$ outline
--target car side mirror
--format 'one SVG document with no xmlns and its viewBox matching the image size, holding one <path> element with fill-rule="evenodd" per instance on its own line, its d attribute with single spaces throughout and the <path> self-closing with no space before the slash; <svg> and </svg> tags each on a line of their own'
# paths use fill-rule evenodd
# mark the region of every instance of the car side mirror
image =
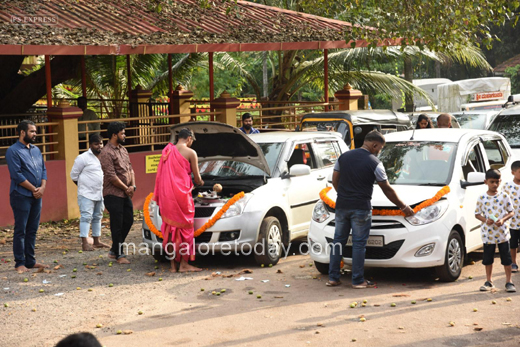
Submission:
<svg viewBox="0 0 520 347">
<path fill-rule="evenodd" d="M 310 167 L 306 165 L 302 164 L 296 164 L 292 166 L 291 167 L 289 173 L 290 177 L 296 177 L 301 176 L 310 175 L 311 171 Z"/>
<path fill-rule="evenodd" d="M 479 172 L 470 172 L 467 177 L 467 181 L 461 181 L 461 187 L 465 189 L 466 187 L 484 184 L 485 177 L 485 173 Z"/>
</svg>

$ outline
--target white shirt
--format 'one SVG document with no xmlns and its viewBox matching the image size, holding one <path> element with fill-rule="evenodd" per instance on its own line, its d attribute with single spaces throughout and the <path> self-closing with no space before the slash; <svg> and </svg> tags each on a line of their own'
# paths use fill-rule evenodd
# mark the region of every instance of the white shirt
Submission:
<svg viewBox="0 0 520 347">
<path fill-rule="evenodd" d="M 489 217 L 492 215 L 497 219 L 501 219 L 514 209 L 513 208 L 509 195 L 504 192 L 497 192 L 497 194 L 492 196 L 485 193 L 478 198 L 475 214 L 479 214 L 488 219 L 493 219 Z M 510 235 L 508 226 L 505 224 L 499 227 L 494 224 L 490 226 L 486 223 L 482 223 L 481 228 L 481 232 L 482 242 L 486 244 L 496 244 L 509 241 Z"/>
<path fill-rule="evenodd" d="M 514 209 L 515 215 L 511 218 L 510 227 L 512 229 L 520 229 L 520 185 L 515 184 L 513 180 L 505 184 L 503 191 L 508 194 L 511 200 Z"/>
<path fill-rule="evenodd" d="M 99 159 L 94 155 L 90 149 L 87 151 L 80 155 L 76 158 L 72 169 L 70 175 L 73 181 L 78 181 L 78 195 L 94 201 L 99 201 L 103 200 L 103 196 L 102 192 L 103 188 L 103 171 Z"/>
</svg>

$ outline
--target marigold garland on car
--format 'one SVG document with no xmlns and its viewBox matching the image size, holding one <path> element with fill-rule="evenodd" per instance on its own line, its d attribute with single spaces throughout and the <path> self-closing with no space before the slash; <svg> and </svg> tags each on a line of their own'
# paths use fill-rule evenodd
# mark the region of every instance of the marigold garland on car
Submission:
<svg viewBox="0 0 520 347">
<path fill-rule="evenodd" d="M 210 228 L 226 213 L 230 206 L 231 206 L 237 202 L 245 196 L 245 192 L 240 192 L 227 201 L 225 205 L 217 212 L 215 216 L 210 219 L 202 226 L 194 232 L 194 237 L 197 237 Z M 152 199 L 154 194 L 150 193 L 146 198 L 144 203 L 143 210 L 144 217 L 146 225 L 149 227 L 150 231 L 154 233 L 157 237 L 163 238 L 161 231 L 156 228 L 151 219 L 149 209 L 149 205 Z"/>
<path fill-rule="evenodd" d="M 430 199 L 424 201 L 418 205 L 412 210 L 416 213 L 423 209 L 432 205 L 441 199 L 442 197 L 450 192 L 449 186 L 445 186 L 435 194 L 435 196 Z M 373 209 L 372 212 L 373 215 L 390 216 L 406 216 L 403 212 L 399 210 L 381 209 Z M 335 201 L 334 201 L 327 196 L 328 192 L 333 188 L 331 187 L 325 187 L 319 194 L 321 199 L 325 204 L 334 209 L 335 209 L 336 205 Z"/>
</svg>

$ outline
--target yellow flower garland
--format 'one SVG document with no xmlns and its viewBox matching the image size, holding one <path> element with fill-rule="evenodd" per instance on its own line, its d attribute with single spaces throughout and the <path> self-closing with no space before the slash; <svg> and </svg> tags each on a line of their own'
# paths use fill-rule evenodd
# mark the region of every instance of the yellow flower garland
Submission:
<svg viewBox="0 0 520 347">
<path fill-rule="evenodd" d="M 432 198 L 424 201 L 418 205 L 413 209 L 414 213 L 418 212 L 424 208 L 428 207 L 440 200 L 442 197 L 450 192 L 449 186 L 445 186 L 435 194 L 436 195 Z M 403 212 L 399 210 L 381 209 L 375 209 L 371 211 L 373 215 L 392 216 L 406 216 Z M 333 188 L 331 187 L 325 187 L 319 194 L 320 198 L 325 204 L 334 209 L 336 208 L 336 202 L 331 199 L 327 196 L 328 192 Z"/>
<path fill-rule="evenodd" d="M 227 201 L 225 205 L 218 211 L 216 215 L 209 220 L 201 227 L 194 232 L 194 237 L 197 237 L 210 228 L 216 223 L 229 208 L 231 206 L 237 202 L 245 196 L 245 192 L 240 192 Z M 161 231 L 156 228 L 152 221 L 150 216 L 149 205 L 154 195 L 152 192 L 146 198 L 144 203 L 143 210 L 144 217 L 146 225 L 149 227 L 150 231 L 154 233 L 157 237 L 163 238 Z"/>
</svg>

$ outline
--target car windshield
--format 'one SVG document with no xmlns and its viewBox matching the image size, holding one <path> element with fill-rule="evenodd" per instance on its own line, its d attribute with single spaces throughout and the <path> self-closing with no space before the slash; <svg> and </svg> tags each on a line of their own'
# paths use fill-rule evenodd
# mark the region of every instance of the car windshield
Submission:
<svg viewBox="0 0 520 347">
<path fill-rule="evenodd" d="M 475 114 L 467 113 L 463 114 L 454 116 L 457 118 L 461 128 L 472 129 L 480 129 L 484 130 L 486 127 L 486 119 L 487 115 L 483 114 Z"/>
<path fill-rule="evenodd" d="M 379 158 L 385 167 L 390 184 L 443 186 L 449 183 L 454 160 L 457 146 L 456 143 L 407 141 L 408 142 L 391 142 L 387 143 L 381 152 Z"/>
<path fill-rule="evenodd" d="M 337 120 L 335 121 L 321 121 L 303 122 L 301 130 L 304 131 L 328 131 L 339 132 L 343 133 L 348 129 L 347 124 L 343 121 Z"/>
<path fill-rule="evenodd" d="M 264 176 L 264 171 L 252 165 L 240 162 L 229 160 L 215 160 L 204 162 L 199 164 L 200 173 L 202 177 L 232 177 L 234 178 L 244 176 Z M 283 145 L 283 143 L 259 143 L 258 145 L 262 150 L 271 172 L 273 172 L 278 158 Z"/>
<path fill-rule="evenodd" d="M 491 125 L 490 124 L 489 130 L 498 132 L 502 134 L 507 140 L 510 146 L 516 148 L 520 148 L 520 115 L 505 115 L 501 116 L 497 116 Z"/>
</svg>

